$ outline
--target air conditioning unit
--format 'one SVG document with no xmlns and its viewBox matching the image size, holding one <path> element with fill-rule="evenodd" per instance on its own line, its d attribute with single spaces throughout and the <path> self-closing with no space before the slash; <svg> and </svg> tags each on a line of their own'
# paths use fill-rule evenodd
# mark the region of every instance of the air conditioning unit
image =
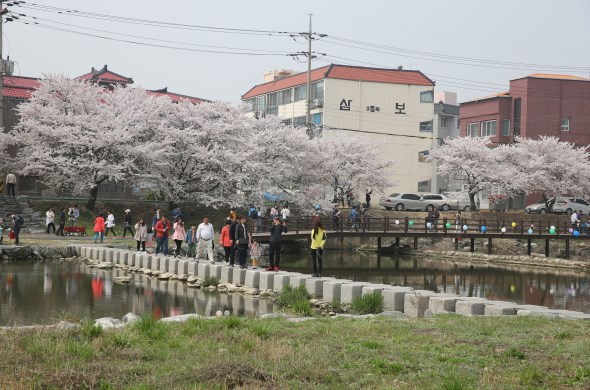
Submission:
<svg viewBox="0 0 590 390">
<path fill-rule="evenodd" d="M 312 99 L 312 108 L 323 107 L 323 99 L 317 98 L 316 99 Z"/>
</svg>

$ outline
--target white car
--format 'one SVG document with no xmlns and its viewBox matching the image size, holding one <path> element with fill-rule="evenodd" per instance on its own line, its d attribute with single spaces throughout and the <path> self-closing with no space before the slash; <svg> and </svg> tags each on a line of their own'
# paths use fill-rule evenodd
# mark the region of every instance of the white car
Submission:
<svg viewBox="0 0 590 390">
<path fill-rule="evenodd" d="M 590 215 L 590 203 L 583 199 L 579 198 L 558 198 L 553 206 L 553 213 L 564 213 L 570 215 L 575 211 L 581 211 L 585 215 Z"/>
<path fill-rule="evenodd" d="M 426 194 L 421 197 L 421 200 L 424 202 L 426 211 L 432 211 L 435 207 L 442 211 L 457 210 L 459 209 L 459 201 L 457 200 L 451 199 L 441 194 Z"/>
<path fill-rule="evenodd" d="M 421 211 L 425 209 L 425 205 L 420 196 L 415 194 L 405 193 L 402 194 L 398 193 L 393 193 L 386 197 L 381 197 L 379 201 L 379 205 L 383 207 L 387 210 L 391 210 L 395 208 L 395 210 L 399 211 L 406 210 L 410 210 Z"/>
</svg>

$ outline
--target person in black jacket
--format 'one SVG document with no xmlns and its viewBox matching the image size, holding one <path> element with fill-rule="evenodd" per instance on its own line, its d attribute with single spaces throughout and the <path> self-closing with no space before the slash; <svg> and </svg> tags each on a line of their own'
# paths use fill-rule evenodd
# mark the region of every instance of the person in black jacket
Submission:
<svg viewBox="0 0 590 390">
<path fill-rule="evenodd" d="M 236 225 L 235 230 L 235 237 L 234 241 L 238 254 L 238 261 L 241 269 L 247 269 L 246 261 L 249 244 L 249 237 L 246 226 L 246 217 L 242 216 L 239 220 L 240 222 Z"/>
<path fill-rule="evenodd" d="M 286 233 L 287 231 L 286 223 L 281 221 L 279 217 L 275 217 L 273 220 L 273 224 L 270 229 L 269 250 L 269 266 L 265 271 L 279 271 L 280 251 L 281 247 L 282 233 Z"/>
<path fill-rule="evenodd" d="M 229 256 L 229 265 L 233 267 L 235 263 L 235 256 L 237 248 L 236 249 L 235 235 L 235 231 L 238 224 L 237 218 L 236 220 L 232 220 L 230 227 L 229 235 L 231 240 L 230 243 L 231 248 Z"/>
<path fill-rule="evenodd" d="M 125 215 L 124 220 L 125 221 L 124 226 L 123 237 L 125 237 L 127 231 L 129 231 L 132 237 L 134 236 L 134 233 L 131 227 L 132 225 L 132 217 L 130 213 L 131 211 L 130 209 L 126 209 L 125 211 Z"/>
<path fill-rule="evenodd" d="M 66 222 L 66 217 L 65 208 L 62 208 L 61 210 L 59 222 L 59 227 L 56 233 L 57 236 L 62 235 L 60 236 L 64 236 L 64 229 Z"/>
</svg>

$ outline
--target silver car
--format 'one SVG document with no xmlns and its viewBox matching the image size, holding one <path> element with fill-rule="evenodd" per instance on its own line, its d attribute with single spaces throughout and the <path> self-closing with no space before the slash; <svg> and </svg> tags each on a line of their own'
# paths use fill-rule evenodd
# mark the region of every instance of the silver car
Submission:
<svg viewBox="0 0 590 390">
<path fill-rule="evenodd" d="M 395 208 L 398 211 L 406 210 L 410 210 L 421 211 L 425 209 L 426 205 L 421 199 L 421 197 L 415 194 L 405 193 L 402 194 L 398 193 L 393 193 L 386 197 L 381 197 L 379 201 L 379 205 L 383 207 L 387 210 L 391 210 Z"/>
<path fill-rule="evenodd" d="M 557 198 L 552 210 L 556 213 L 564 213 L 570 215 L 575 211 L 581 211 L 585 215 L 590 215 L 590 204 L 586 200 L 578 198 Z"/>
<path fill-rule="evenodd" d="M 435 207 L 442 211 L 457 210 L 459 209 L 459 201 L 457 200 L 451 199 L 441 194 L 426 194 L 421 197 L 421 200 L 424 202 L 426 211 L 432 211 Z"/>
<path fill-rule="evenodd" d="M 458 202 L 458 209 L 464 211 L 471 211 L 471 205 L 469 195 L 468 193 L 463 191 L 464 192 L 446 192 L 442 193 L 450 199 L 457 200 Z M 477 210 L 480 206 L 479 196 L 475 195 L 475 204 Z"/>
</svg>

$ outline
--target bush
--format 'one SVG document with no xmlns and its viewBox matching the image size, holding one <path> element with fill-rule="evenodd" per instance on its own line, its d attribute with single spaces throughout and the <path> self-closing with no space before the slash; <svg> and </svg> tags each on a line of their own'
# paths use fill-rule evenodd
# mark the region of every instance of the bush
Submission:
<svg viewBox="0 0 590 390">
<path fill-rule="evenodd" d="M 214 277 L 207 277 L 203 282 L 202 287 L 216 286 L 218 285 L 220 280 L 218 278 Z"/>
<path fill-rule="evenodd" d="M 307 316 L 313 315 L 313 310 L 309 301 L 311 297 L 309 293 L 308 293 L 303 285 L 296 288 L 286 285 L 284 288 L 282 293 L 276 298 L 276 303 L 280 308 L 292 311 L 293 312 Z"/>
<path fill-rule="evenodd" d="M 164 339 L 167 333 L 167 328 L 166 324 L 156 319 L 151 316 L 142 316 L 138 321 L 133 324 L 134 329 L 151 340 L 160 340 Z"/>
<path fill-rule="evenodd" d="M 384 311 L 384 303 L 383 296 L 378 293 L 375 292 L 355 298 L 354 298 L 351 304 L 350 309 L 351 313 L 356 314 L 376 314 L 380 313 Z"/>
<path fill-rule="evenodd" d="M 95 325 L 94 322 L 90 320 L 87 320 L 82 322 L 81 327 L 81 331 L 84 336 L 88 339 L 92 339 L 101 336 L 103 333 L 103 328 L 100 326 Z"/>
</svg>

